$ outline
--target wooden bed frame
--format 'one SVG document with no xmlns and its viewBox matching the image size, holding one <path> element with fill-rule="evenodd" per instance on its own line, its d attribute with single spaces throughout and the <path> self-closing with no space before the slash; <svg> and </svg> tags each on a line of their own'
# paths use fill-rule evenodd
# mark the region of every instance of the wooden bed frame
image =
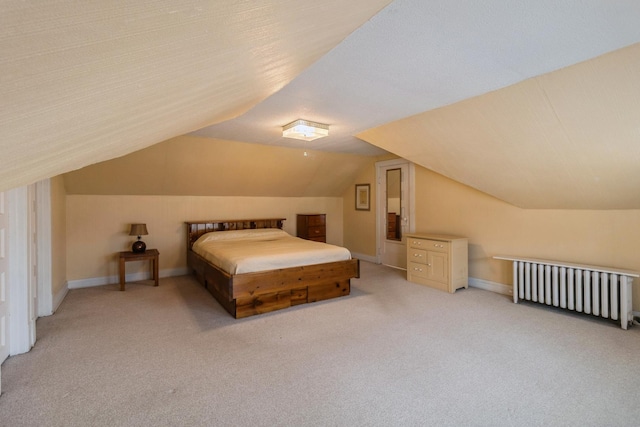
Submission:
<svg viewBox="0 0 640 427">
<path fill-rule="evenodd" d="M 359 263 L 357 259 L 273 270 L 253 273 L 231 274 L 223 271 L 192 251 L 192 246 L 201 235 L 209 232 L 233 230 L 268 228 L 282 228 L 284 218 L 230 220 L 192 221 L 185 222 L 187 226 L 187 263 L 190 270 L 205 287 L 228 312 L 236 318 L 241 318 L 285 308 L 296 305 L 349 295 L 350 291 L 350 278 L 359 277 Z"/>
</svg>

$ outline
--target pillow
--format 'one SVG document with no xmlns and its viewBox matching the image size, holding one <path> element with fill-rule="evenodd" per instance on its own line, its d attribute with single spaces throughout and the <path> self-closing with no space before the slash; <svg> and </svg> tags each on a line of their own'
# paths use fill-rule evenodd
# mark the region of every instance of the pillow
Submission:
<svg viewBox="0 0 640 427">
<path fill-rule="evenodd" d="M 275 228 L 267 228 L 263 229 L 247 229 L 241 230 L 219 231 L 211 232 L 203 234 L 194 244 L 202 244 L 206 242 L 243 239 L 262 240 L 268 240 L 288 236 L 290 235 L 283 230 Z"/>
</svg>

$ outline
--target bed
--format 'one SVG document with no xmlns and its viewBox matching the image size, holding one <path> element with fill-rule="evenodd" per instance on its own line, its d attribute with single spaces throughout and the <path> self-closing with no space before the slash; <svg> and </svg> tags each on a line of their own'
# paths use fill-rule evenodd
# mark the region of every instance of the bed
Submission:
<svg viewBox="0 0 640 427">
<path fill-rule="evenodd" d="M 192 221 L 185 222 L 187 227 L 187 262 L 189 270 L 229 313 L 237 319 L 307 303 L 350 295 L 350 278 L 359 277 L 359 261 L 352 258 L 348 250 L 332 245 L 304 240 L 290 235 L 282 230 L 284 218 L 263 219 Z M 308 251 L 311 244 L 311 253 L 301 256 L 298 250 L 289 251 L 298 244 Z M 320 255 L 323 249 L 335 252 L 335 255 Z M 281 240 L 287 248 L 279 247 Z"/>
</svg>

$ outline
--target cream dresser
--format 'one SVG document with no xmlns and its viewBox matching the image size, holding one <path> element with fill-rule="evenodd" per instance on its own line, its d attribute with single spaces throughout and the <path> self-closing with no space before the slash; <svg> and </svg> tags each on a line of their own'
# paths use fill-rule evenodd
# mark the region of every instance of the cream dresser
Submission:
<svg viewBox="0 0 640 427">
<path fill-rule="evenodd" d="M 458 289 L 468 287 L 468 239 L 455 236 L 424 234 L 406 234 L 407 246 L 407 280 L 413 282 L 453 293 Z"/>
</svg>

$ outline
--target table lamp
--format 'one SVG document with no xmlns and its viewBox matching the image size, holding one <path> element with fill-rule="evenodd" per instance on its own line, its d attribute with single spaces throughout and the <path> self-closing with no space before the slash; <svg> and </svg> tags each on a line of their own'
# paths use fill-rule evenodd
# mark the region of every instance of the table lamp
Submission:
<svg viewBox="0 0 640 427">
<path fill-rule="evenodd" d="M 140 240 L 142 235 L 148 235 L 146 224 L 131 224 L 130 232 L 129 235 L 133 236 L 137 236 L 138 240 L 133 243 L 132 248 L 133 253 L 141 253 L 145 252 L 146 248 L 146 244 L 141 240 Z"/>
</svg>

